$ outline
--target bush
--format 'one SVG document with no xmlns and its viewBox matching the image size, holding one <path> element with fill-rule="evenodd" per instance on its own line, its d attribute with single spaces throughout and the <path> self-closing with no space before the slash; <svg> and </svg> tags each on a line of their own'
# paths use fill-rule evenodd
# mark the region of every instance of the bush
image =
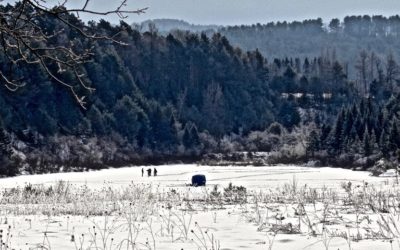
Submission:
<svg viewBox="0 0 400 250">
<path fill-rule="evenodd" d="M 231 183 L 230 182 L 227 188 L 224 188 L 224 197 L 227 202 L 239 203 L 243 203 L 247 201 L 247 191 L 245 187 L 241 186 L 236 186 Z"/>
</svg>

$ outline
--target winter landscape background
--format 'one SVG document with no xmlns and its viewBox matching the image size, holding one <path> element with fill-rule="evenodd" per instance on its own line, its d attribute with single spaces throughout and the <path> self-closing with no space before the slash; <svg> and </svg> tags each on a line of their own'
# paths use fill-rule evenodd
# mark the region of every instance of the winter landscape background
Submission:
<svg viewBox="0 0 400 250">
<path fill-rule="evenodd" d="M 291 4 L 285 1 L 271 3 L 278 16 L 269 15 L 264 2 L 251 5 L 238 2 L 215 10 L 220 15 L 213 19 L 204 11 L 216 3 L 164 5 L 149 1 L 150 6 L 134 7 L 129 1 L 121 1 L 119 8 L 88 1 L 65 3 L 23 0 L 0 2 L 0 249 L 195 249 L 199 250 L 258 249 L 400 249 L 400 196 L 399 187 L 400 141 L 400 20 L 398 3 L 388 0 L 375 4 L 369 0 L 362 3 L 335 1 L 329 13 L 317 3 L 301 1 Z M 202 173 L 208 181 L 205 187 L 192 186 L 191 176 Z M 189 20 L 185 20 L 187 8 L 194 10 Z M 146 176 L 149 169 L 157 171 L 157 176 Z M 290 14 L 296 6 L 298 14 Z"/>
</svg>

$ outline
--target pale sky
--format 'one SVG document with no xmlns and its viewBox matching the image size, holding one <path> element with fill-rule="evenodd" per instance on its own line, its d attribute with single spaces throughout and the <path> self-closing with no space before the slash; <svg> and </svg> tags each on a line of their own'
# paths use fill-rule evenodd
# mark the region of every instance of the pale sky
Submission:
<svg viewBox="0 0 400 250">
<path fill-rule="evenodd" d="M 272 21 L 285 21 L 301 20 L 320 17 L 326 22 L 335 17 L 342 18 L 347 15 L 372 14 L 381 14 L 386 16 L 400 14 L 400 0 L 128 0 L 128 9 L 134 9 L 144 7 L 149 7 L 148 11 L 140 16 L 136 15 L 131 15 L 126 21 L 127 23 L 138 22 L 149 19 L 164 18 L 182 19 L 195 24 L 219 24 L 226 25 L 239 24 L 266 23 Z M 91 7 L 97 10 L 105 10 L 117 6 L 120 0 L 92 0 Z M 69 0 L 74 7 L 83 4 L 84 0 Z M 106 18 L 112 22 L 118 22 L 118 18 L 115 16 Z M 63 0 L 48 0 L 47 3 L 52 3 L 63 2 Z M 94 17 L 81 16 L 86 20 L 96 18 Z"/>
</svg>

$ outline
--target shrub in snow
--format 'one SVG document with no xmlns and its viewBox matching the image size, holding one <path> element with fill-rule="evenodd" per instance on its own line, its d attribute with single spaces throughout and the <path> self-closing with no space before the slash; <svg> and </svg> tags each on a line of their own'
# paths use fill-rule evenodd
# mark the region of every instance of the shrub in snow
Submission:
<svg viewBox="0 0 400 250">
<path fill-rule="evenodd" d="M 247 191 L 245 187 L 241 186 L 236 186 L 231 183 L 230 182 L 227 188 L 224 188 L 224 197 L 227 202 L 233 202 L 238 203 L 246 202 L 247 200 Z"/>
<path fill-rule="evenodd" d="M 393 163 L 383 158 L 379 159 L 370 170 L 373 176 L 378 176 L 386 172 L 387 170 L 395 167 Z"/>
</svg>

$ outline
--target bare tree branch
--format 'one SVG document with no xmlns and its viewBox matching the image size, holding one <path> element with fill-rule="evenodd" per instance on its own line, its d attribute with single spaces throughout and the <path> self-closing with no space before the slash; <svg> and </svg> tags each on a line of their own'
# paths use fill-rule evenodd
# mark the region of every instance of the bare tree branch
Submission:
<svg viewBox="0 0 400 250">
<path fill-rule="evenodd" d="M 94 55 L 91 48 L 82 49 L 77 49 L 73 42 L 59 44 L 54 42 L 55 39 L 70 29 L 90 41 L 97 40 L 105 40 L 123 45 L 126 44 L 116 39 L 120 31 L 110 36 L 108 35 L 92 33 L 82 25 L 72 22 L 71 15 L 78 15 L 81 13 L 104 16 L 115 14 L 121 19 L 125 18 L 130 14 L 143 14 L 148 8 L 133 10 L 127 9 L 127 0 L 122 0 L 115 9 L 102 12 L 93 10 L 89 8 L 91 0 L 83 0 L 82 8 L 67 8 L 69 0 L 65 0 L 53 7 L 49 7 L 49 3 L 45 0 L 21 0 L 10 6 L 0 6 L 0 52 L 4 57 L 3 65 L 0 69 L 0 82 L 3 82 L 4 86 L 11 91 L 16 91 L 20 88 L 26 85 L 21 78 L 15 76 L 15 69 L 26 64 L 36 64 L 41 66 L 49 78 L 67 88 L 72 94 L 82 108 L 85 108 L 85 96 L 79 96 L 77 93 L 77 86 L 91 93 L 94 89 L 87 85 L 84 72 L 82 74 L 82 67 L 85 63 L 89 62 Z M 62 28 L 50 31 L 44 27 L 45 20 L 49 18 L 57 20 Z M 63 75 L 67 72 L 71 73 L 75 79 L 71 82 L 63 81 Z"/>
</svg>

